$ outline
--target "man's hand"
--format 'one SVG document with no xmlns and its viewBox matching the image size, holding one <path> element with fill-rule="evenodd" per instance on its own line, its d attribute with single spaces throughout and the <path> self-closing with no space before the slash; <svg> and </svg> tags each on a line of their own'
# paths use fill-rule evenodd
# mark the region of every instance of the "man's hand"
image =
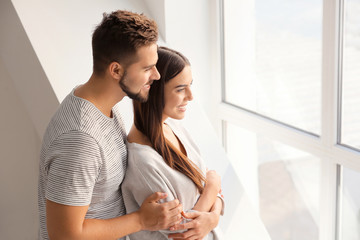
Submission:
<svg viewBox="0 0 360 240">
<path fill-rule="evenodd" d="M 220 215 L 214 212 L 193 212 L 189 213 L 184 213 L 185 217 L 189 219 L 193 219 L 192 221 L 184 224 L 180 224 L 176 225 L 169 230 L 182 230 L 187 229 L 188 231 L 181 233 L 176 233 L 168 235 L 168 238 L 179 240 L 193 240 L 202 239 L 212 230 L 216 227 L 219 221 Z"/>
<path fill-rule="evenodd" d="M 163 203 L 158 203 L 158 201 L 167 197 L 167 194 L 165 193 L 156 192 L 145 199 L 143 203 L 138 212 L 139 212 L 141 225 L 143 230 L 157 231 L 158 230 L 167 229 L 172 226 L 173 226 L 181 221 L 182 206 L 177 199 L 169 202 Z"/>
</svg>

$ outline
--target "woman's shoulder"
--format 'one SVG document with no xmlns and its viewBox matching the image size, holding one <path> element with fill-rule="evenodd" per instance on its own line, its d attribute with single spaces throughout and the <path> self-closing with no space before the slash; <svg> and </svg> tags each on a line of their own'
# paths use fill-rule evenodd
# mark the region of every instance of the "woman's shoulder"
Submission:
<svg viewBox="0 0 360 240">
<path fill-rule="evenodd" d="M 169 118 L 166 121 L 166 123 L 178 137 L 184 138 L 189 138 L 189 135 L 187 131 L 182 124 L 180 120 L 177 120 Z"/>
<path fill-rule="evenodd" d="M 163 168 L 164 161 L 160 154 L 151 147 L 147 145 L 143 145 L 138 143 L 132 142 L 127 142 L 128 154 L 128 162 L 127 171 L 145 171 L 149 169 L 154 169 Z"/>
<path fill-rule="evenodd" d="M 166 120 L 166 122 L 174 132 L 181 140 L 184 145 L 184 143 L 192 147 L 194 150 L 195 151 L 200 154 L 200 151 L 197 145 L 193 139 L 190 134 L 182 124 L 180 120 L 170 119 L 170 118 Z"/>
<path fill-rule="evenodd" d="M 131 142 L 127 141 L 126 143 L 128 151 L 128 159 L 134 161 L 134 160 L 139 161 L 145 161 L 147 162 L 150 157 L 150 159 L 154 158 L 158 158 L 161 156 L 150 146 L 135 142 Z"/>
<path fill-rule="evenodd" d="M 133 125 L 132 126 L 130 130 L 128 135 L 127 136 L 127 141 L 131 143 L 136 143 L 138 144 L 151 146 L 151 144 L 148 138 Z"/>
</svg>

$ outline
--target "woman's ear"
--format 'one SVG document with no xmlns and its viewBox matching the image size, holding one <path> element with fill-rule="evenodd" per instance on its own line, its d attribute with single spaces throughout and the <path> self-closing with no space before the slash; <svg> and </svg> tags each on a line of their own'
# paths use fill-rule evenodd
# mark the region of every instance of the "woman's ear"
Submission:
<svg viewBox="0 0 360 240">
<path fill-rule="evenodd" d="M 120 63 L 116 62 L 112 62 L 108 67 L 108 70 L 111 76 L 118 81 L 120 81 L 120 80 L 124 73 L 124 69 Z"/>
</svg>

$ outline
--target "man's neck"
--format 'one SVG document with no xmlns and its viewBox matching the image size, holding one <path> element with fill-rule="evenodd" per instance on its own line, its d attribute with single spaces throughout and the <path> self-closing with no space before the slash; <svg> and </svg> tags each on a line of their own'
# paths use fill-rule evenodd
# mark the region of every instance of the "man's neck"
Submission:
<svg viewBox="0 0 360 240">
<path fill-rule="evenodd" d="M 109 117 L 112 117 L 112 109 L 114 105 L 121 101 L 126 94 L 122 91 L 119 85 L 112 79 L 106 78 L 107 77 L 101 78 L 98 77 L 93 74 L 90 78 L 85 84 L 80 86 L 75 90 L 74 95 L 87 100 L 94 104 L 103 114 Z"/>
</svg>

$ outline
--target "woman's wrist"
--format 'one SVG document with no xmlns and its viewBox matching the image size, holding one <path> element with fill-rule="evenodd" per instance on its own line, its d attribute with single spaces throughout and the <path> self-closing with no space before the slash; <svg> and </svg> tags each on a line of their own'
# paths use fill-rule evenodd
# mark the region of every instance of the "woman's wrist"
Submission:
<svg viewBox="0 0 360 240">
<path fill-rule="evenodd" d="M 213 215 L 212 216 L 211 220 L 212 219 L 211 223 L 212 229 L 216 227 L 218 224 L 220 218 L 220 214 L 216 212 L 210 212 L 209 214 Z"/>
</svg>

